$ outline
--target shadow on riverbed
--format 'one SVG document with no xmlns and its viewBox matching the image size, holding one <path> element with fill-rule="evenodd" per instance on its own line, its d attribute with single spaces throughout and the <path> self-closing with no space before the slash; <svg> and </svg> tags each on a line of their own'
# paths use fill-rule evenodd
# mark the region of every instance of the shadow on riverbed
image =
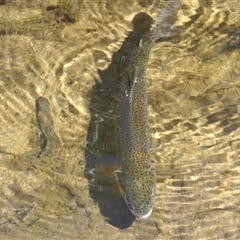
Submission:
<svg viewBox="0 0 240 240">
<path fill-rule="evenodd" d="M 118 105 L 122 103 L 118 101 L 118 90 L 121 79 L 128 79 L 129 68 L 133 68 L 132 60 L 137 53 L 139 41 L 150 27 L 152 23 L 152 18 L 146 14 L 140 13 L 133 18 L 133 30 L 125 40 L 122 46 L 117 52 L 113 54 L 112 61 L 105 71 L 97 70 L 102 81 L 97 81 L 91 92 L 91 98 L 89 106 L 91 116 L 86 143 L 85 158 L 86 163 L 85 170 L 85 177 L 88 179 L 90 196 L 99 207 L 101 213 L 111 225 L 121 229 L 129 228 L 135 219 L 135 218 L 127 207 L 122 197 L 119 192 L 114 172 L 118 168 L 117 153 L 117 130 L 116 121 L 118 114 Z"/>
</svg>

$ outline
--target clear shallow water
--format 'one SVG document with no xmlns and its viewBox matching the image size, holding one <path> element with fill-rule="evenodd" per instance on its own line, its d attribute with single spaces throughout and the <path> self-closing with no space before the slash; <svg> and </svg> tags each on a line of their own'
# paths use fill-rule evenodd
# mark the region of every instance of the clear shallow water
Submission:
<svg viewBox="0 0 240 240">
<path fill-rule="evenodd" d="M 114 177 L 111 173 L 116 167 L 113 118 L 115 108 L 114 87 L 105 80 L 114 76 L 114 71 L 107 71 L 111 66 L 113 54 L 119 50 L 132 29 L 132 19 L 142 11 L 154 18 L 164 3 L 157 1 L 142 1 L 130 3 L 108 1 L 99 3 L 54 1 L 49 3 L 39 1 L 32 4 L 20 1 L 13 3 L 7 1 L 0 6 L 1 21 L 0 26 L 1 37 L 0 118 L 0 160 L 1 176 L 0 219 L 1 237 L 9 239 L 38 238 L 133 239 L 155 238 L 160 239 L 237 239 L 239 235 L 239 137 L 239 56 L 240 36 L 239 30 L 240 6 L 238 1 L 184 1 L 177 25 L 186 32 L 174 38 L 159 41 L 152 50 L 147 74 L 152 148 L 152 158 L 159 169 L 155 209 L 151 217 L 146 221 L 136 221 L 128 211 L 118 192 Z M 41 96 L 48 98 L 51 111 L 43 116 L 52 116 L 53 123 L 46 124 L 58 135 L 59 144 L 39 155 L 43 141 L 36 112 L 36 100 Z M 161 181 L 164 171 L 161 167 L 180 173 Z M 139 31 L 147 24 L 150 18 L 144 15 L 137 26 Z"/>
</svg>

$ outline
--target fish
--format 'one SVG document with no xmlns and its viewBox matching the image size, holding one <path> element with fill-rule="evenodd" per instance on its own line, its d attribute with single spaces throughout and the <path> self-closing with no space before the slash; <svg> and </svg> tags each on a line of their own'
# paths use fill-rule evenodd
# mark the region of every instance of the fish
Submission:
<svg viewBox="0 0 240 240">
<path fill-rule="evenodd" d="M 118 97 L 119 105 L 117 122 L 118 130 L 117 143 L 118 141 L 118 157 L 119 165 L 116 172 L 119 189 L 129 209 L 136 218 L 143 219 L 147 219 L 152 213 L 154 205 L 156 190 L 156 172 L 151 160 L 150 147 L 150 134 L 148 106 L 147 85 L 146 73 L 150 52 L 155 43 L 158 38 L 172 36 L 176 34 L 172 27 L 177 18 L 177 13 L 181 6 L 180 1 L 176 1 L 170 0 L 158 15 L 156 19 L 140 40 L 134 54 L 122 57 L 119 64 L 125 65 L 123 70 L 125 74 L 120 74 L 119 79 L 120 84 Z"/>
<path fill-rule="evenodd" d="M 54 129 L 54 123 L 51 109 L 50 104 L 47 98 L 41 96 L 36 99 L 36 116 L 38 124 L 39 129 L 41 134 L 40 133 L 41 141 L 41 148 L 39 153 L 38 156 L 51 156 L 52 154 L 56 154 L 60 147 L 61 143 L 59 136 L 56 133 Z"/>
</svg>

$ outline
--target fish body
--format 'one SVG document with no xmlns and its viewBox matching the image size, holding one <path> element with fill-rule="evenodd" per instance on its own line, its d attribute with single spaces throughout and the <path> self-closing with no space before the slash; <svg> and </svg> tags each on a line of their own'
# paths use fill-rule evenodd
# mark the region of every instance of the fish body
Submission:
<svg viewBox="0 0 240 240">
<path fill-rule="evenodd" d="M 124 198 L 127 205 L 133 214 L 138 218 L 144 219 L 150 216 L 153 208 L 156 189 L 156 178 L 155 169 L 151 162 L 150 151 L 149 123 L 147 93 L 147 84 L 146 73 L 148 62 L 150 52 L 157 38 L 162 35 L 168 35 L 169 25 L 165 25 L 166 34 L 159 30 L 160 25 L 159 21 L 170 17 L 164 11 L 165 17 L 160 15 L 157 18 L 158 22 L 154 22 L 149 30 L 147 30 L 139 42 L 138 47 L 134 54 L 126 60 L 125 74 L 123 74 L 120 80 L 121 84 L 119 94 L 119 109 L 118 126 L 119 130 L 118 143 L 118 147 L 119 169 L 116 171 L 120 190 Z M 179 6 L 174 5 L 177 10 Z"/>
<path fill-rule="evenodd" d="M 136 55 L 133 63 L 134 67 L 132 77 L 129 82 L 121 87 L 120 108 L 119 125 L 119 169 L 117 173 L 120 187 L 129 208 L 136 217 L 141 218 L 145 218 L 150 215 L 154 204 L 155 188 L 155 170 L 151 163 L 150 156 L 149 122 L 148 113 L 147 91 L 146 70 L 150 51 L 154 43 L 152 35 L 154 30 L 149 30 L 146 34 L 144 38 L 140 40 L 139 49 Z"/>
</svg>

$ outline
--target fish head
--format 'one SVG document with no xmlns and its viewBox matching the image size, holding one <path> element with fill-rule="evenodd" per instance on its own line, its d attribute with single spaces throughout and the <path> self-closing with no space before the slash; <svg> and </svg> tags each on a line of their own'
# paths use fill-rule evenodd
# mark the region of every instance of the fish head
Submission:
<svg viewBox="0 0 240 240">
<path fill-rule="evenodd" d="M 130 174 L 122 173 L 118 174 L 119 184 L 120 190 L 127 205 L 130 210 L 135 217 L 141 219 L 147 219 L 151 215 L 153 208 L 154 204 L 155 192 L 155 171 L 149 170 L 147 171 L 136 172 Z"/>
</svg>

